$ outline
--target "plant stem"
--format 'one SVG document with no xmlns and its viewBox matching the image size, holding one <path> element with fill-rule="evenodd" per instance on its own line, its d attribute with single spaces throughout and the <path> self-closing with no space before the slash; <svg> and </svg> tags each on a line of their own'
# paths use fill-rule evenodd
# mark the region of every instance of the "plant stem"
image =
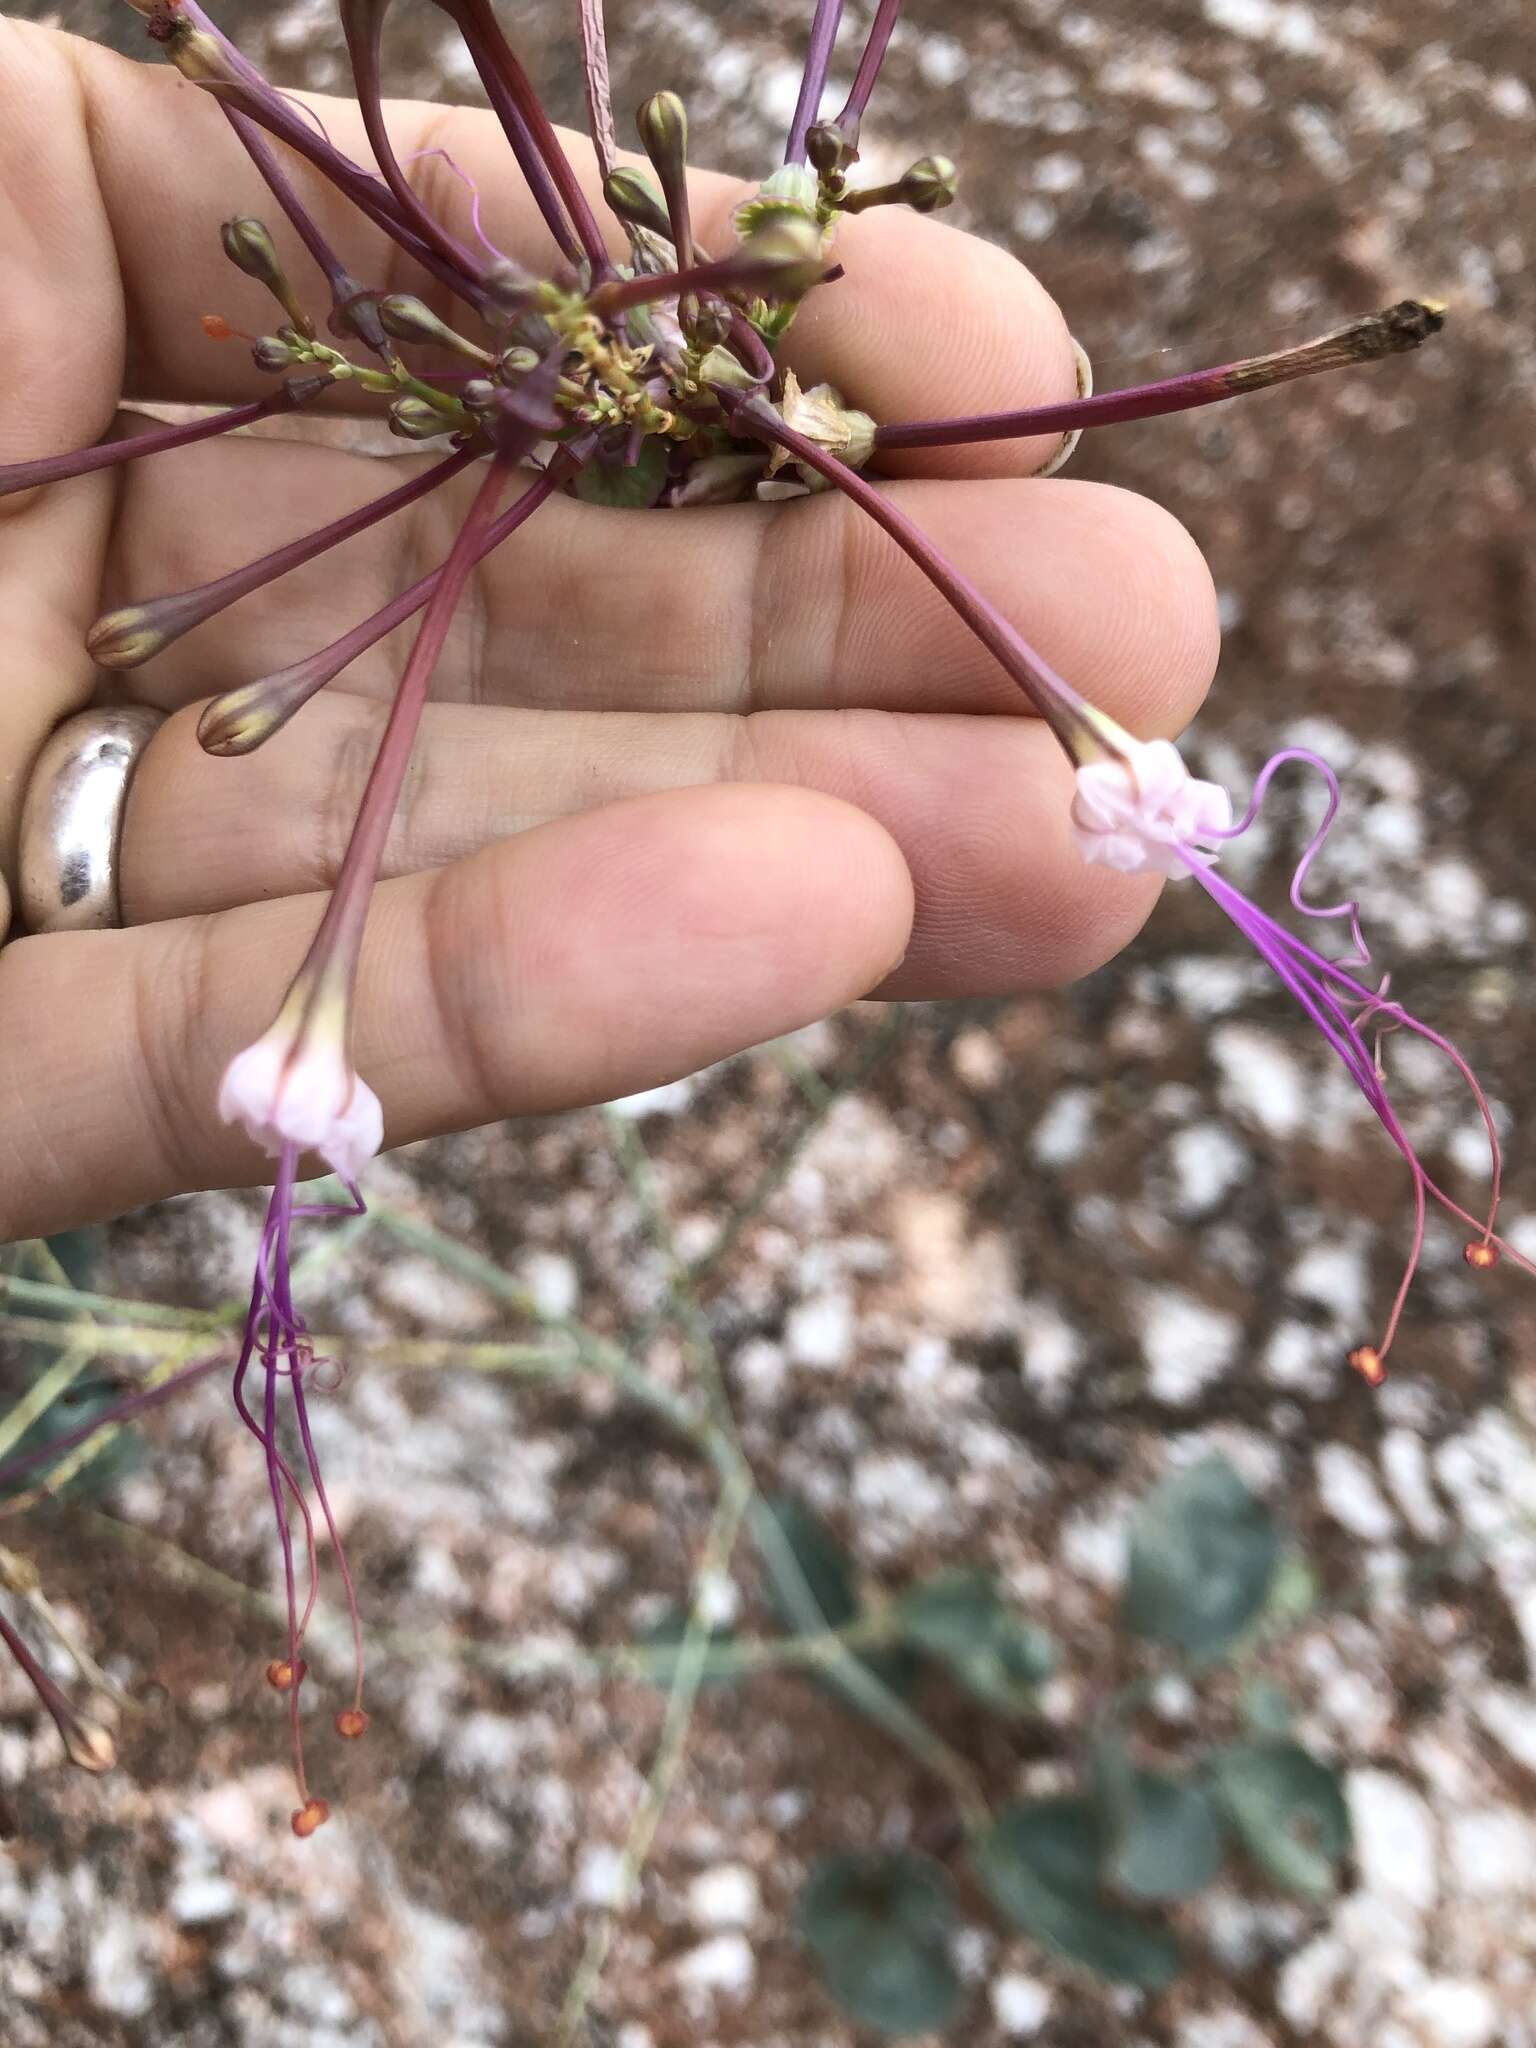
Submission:
<svg viewBox="0 0 1536 2048">
<path fill-rule="evenodd" d="M 800 164 L 805 161 L 807 131 L 816 119 L 842 14 L 843 0 L 816 0 L 807 54 L 795 110 L 790 126 L 784 154 L 785 164 Z"/>
<path fill-rule="evenodd" d="M 856 145 L 862 118 L 881 68 L 901 6 L 901 0 L 880 0 L 847 102 L 836 118 L 835 124 L 850 144 Z"/>
<path fill-rule="evenodd" d="M 1406 300 L 1384 311 L 1355 320 L 1295 347 L 1134 387 L 1050 405 L 1003 413 L 886 424 L 876 429 L 876 450 L 957 445 L 1063 432 L 1160 416 L 1215 403 L 1292 380 L 1416 349 L 1443 325 L 1443 310 L 1434 303 Z"/>
<path fill-rule="evenodd" d="M 321 379 L 310 377 L 292 379 L 262 399 L 178 425 L 155 428 L 145 433 L 55 456 L 0 465 L 0 496 L 60 481 L 146 456 L 195 444 L 305 404 L 335 381 L 327 374 Z"/>
<path fill-rule="evenodd" d="M 968 579 L 945 558 L 915 523 L 863 476 L 785 424 L 764 400 L 718 393 L 736 428 L 787 450 L 800 463 L 824 476 L 882 527 L 936 587 L 971 630 L 1002 665 L 1073 759 L 1079 758 L 1075 748 L 1097 749 L 1101 743 L 1084 698 L 1044 660 Z"/>
<path fill-rule="evenodd" d="M 327 525 L 291 541 L 241 567 L 200 586 L 146 600 L 105 615 L 87 633 L 87 646 L 101 665 L 121 669 L 139 666 L 183 634 L 235 603 L 424 498 L 474 462 L 480 450 L 458 449 L 434 465 Z"/>
</svg>

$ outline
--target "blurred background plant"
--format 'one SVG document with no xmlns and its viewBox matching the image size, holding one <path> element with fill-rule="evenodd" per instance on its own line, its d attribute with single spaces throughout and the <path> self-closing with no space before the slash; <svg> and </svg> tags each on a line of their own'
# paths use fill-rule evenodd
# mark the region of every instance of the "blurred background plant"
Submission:
<svg viewBox="0 0 1536 2048">
<path fill-rule="evenodd" d="M 0 1532 L 50 1605 L 0 1594 L 53 1677 L 116 1728 L 121 1765 L 104 1779 L 70 1773 L 29 1688 L 0 1677 L 0 1779 L 13 1837 L 0 1861 L 0 2031 L 23 2048 L 148 2042 L 490 2048 L 566 2038 L 614 2048 L 847 2048 L 864 2020 L 985 2044 L 1529 2048 L 1536 1989 L 1534 1383 L 1528 1309 L 1471 1284 L 1453 1243 L 1436 1244 L 1387 1386 L 1374 1398 L 1336 1363 L 1392 1269 L 1401 1187 L 1272 995 L 1196 909 L 1171 899 L 1124 961 L 1064 994 L 893 1017 L 869 1008 L 613 1111 L 417 1146 L 380 1168 L 373 1217 L 318 1244 L 305 1286 L 349 1373 L 320 1418 L 373 1645 L 375 1727 L 354 1755 L 319 1748 L 341 1823 L 305 1849 L 282 1839 L 288 1802 L 264 1665 L 278 1641 L 267 1503 L 215 1375 Z M 1532 434 L 1530 37 L 1517 0 L 1322 11 L 1264 0 L 911 2 L 865 160 L 944 146 L 963 167 L 958 218 L 1016 249 L 1067 307 L 1107 386 L 1300 334 L 1417 289 L 1453 301 L 1454 328 L 1403 380 L 1384 373 L 1086 439 L 1076 470 L 1150 491 L 1187 521 L 1214 565 L 1227 631 L 1221 683 L 1197 735 L 1196 766 L 1239 783 L 1280 740 L 1320 739 L 1360 789 L 1359 832 L 1340 856 L 1421 1009 L 1454 1023 L 1512 1129 L 1534 1127 L 1528 961 Z M 218 1349 L 253 1251 L 259 1206 L 240 1195 L 171 1204 L 105 1232 L 87 1272 L 68 1246 L 11 1253 L 6 1410 L 29 1431 L 76 1401 Z M 755 174 L 784 126 L 805 16 L 799 0 L 608 2 L 617 105 L 671 83 L 725 167 Z M 344 71 L 328 5 L 225 13 L 279 83 L 338 87 Z M 1177 1630 L 1221 1618 L 1168 1563 L 1209 1513 L 1240 1531 L 1225 1659 Z M 397 90 L 474 98 L 435 21 L 399 8 L 388 59 Z M 575 18 L 550 11 L 538 69 L 562 118 L 580 119 Z M 1414 1136 L 1454 1165 L 1469 1140 L 1427 1075 Z M 138 24 L 95 0 L 68 0 L 48 17 L 129 47 Z M 1244 884 L 1274 888 L 1299 849 L 1300 819 L 1245 855 Z M 1510 1216 L 1536 1244 L 1532 1147 L 1515 1145 Z M 332 1684 L 345 1646 L 327 1609 L 314 1654 Z"/>
</svg>

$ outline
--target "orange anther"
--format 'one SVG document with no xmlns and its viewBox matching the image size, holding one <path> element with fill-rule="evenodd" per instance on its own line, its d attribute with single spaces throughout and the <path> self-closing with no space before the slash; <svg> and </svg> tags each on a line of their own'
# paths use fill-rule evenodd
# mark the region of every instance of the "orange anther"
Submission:
<svg viewBox="0 0 1536 2048">
<path fill-rule="evenodd" d="M 1485 1271 L 1492 1268 L 1498 1263 L 1499 1255 L 1498 1250 L 1492 1243 L 1485 1240 L 1475 1240 L 1466 1244 L 1463 1249 L 1463 1257 L 1466 1264 L 1476 1270 Z"/>
<path fill-rule="evenodd" d="M 267 1665 L 265 1674 L 268 1683 L 274 1690 L 286 1692 L 297 1682 L 301 1682 L 307 1673 L 307 1664 L 301 1658 L 296 1667 L 286 1659 L 274 1659 Z"/>
<path fill-rule="evenodd" d="M 1385 1377 L 1385 1367 L 1380 1353 L 1374 1346 L 1364 1345 L 1349 1351 L 1347 1363 L 1373 1388 L 1381 1385 Z"/>
<path fill-rule="evenodd" d="M 215 314 L 204 314 L 201 319 L 201 324 L 206 335 L 214 341 L 226 341 L 232 338 L 234 331 L 223 316 Z"/>
<path fill-rule="evenodd" d="M 369 1723 L 369 1716 L 362 1709 L 354 1708 L 341 1711 L 335 1717 L 335 1727 L 338 1735 L 347 1740 L 356 1740 L 366 1733 Z"/>
<path fill-rule="evenodd" d="M 306 1839 L 329 1820 L 330 1812 L 327 1802 L 317 1797 L 310 1797 L 301 1808 L 295 1810 L 291 1817 L 291 1828 L 297 1838 Z"/>
</svg>

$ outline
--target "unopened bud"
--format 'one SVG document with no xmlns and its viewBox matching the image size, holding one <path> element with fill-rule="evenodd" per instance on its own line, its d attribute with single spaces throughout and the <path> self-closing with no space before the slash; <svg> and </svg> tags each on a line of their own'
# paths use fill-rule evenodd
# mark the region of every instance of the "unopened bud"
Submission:
<svg viewBox="0 0 1536 2048">
<path fill-rule="evenodd" d="M 149 659 L 163 647 L 171 636 L 153 618 L 150 607 L 128 606 L 104 614 L 91 626 L 86 635 L 86 649 L 100 666 L 116 669 L 132 668 Z"/>
<path fill-rule="evenodd" d="M 812 166 L 823 176 L 829 176 L 842 170 L 857 154 L 840 128 L 832 122 L 820 122 L 812 125 L 807 133 L 806 142 L 807 156 Z"/>
<path fill-rule="evenodd" d="M 818 226 L 819 189 L 816 174 L 804 165 L 786 164 L 771 175 L 757 193 L 734 210 L 733 223 L 737 235 L 744 240 L 768 224 L 787 217 L 798 217 Z"/>
<path fill-rule="evenodd" d="M 504 319 L 510 319 L 525 310 L 530 304 L 537 289 L 536 280 L 508 259 L 498 258 L 487 265 L 482 277 L 482 284 L 491 302 L 491 311 Z"/>
<path fill-rule="evenodd" d="M 732 324 L 729 310 L 717 300 L 708 300 L 699 305 L 687 327 L 688 336 L 695 348 L 705 352 L 726 342 L 731 332 Z"/>
<path fill-rule="evenodd" d="M 252 359 L 258 369 L 267 372 L 279 372 L 295 364 L 299 359 L 298 353 L 291 344 L 274 335 L 265 335 L 257 338 L 252 347 Z"/>
<path fill-rule="evenodd" d="M 665 205 L 655 187 L 643 173 L 628 167 L 618 167 L 605 179 L 603 189 L 606 202 L 617 217 L 628 225 L 643 228 L 670 239 L 671 225 Z"/>
<path fill-rule="evenodd" d="M 909 167 L 898 182 L 900 197 L 912 209 L 921 213 L 932 213 L 949 206 L 957 195 L 958 169 L 950 158 L 929 154 Z"/>
<path fill-rule="evenodd" d="M 824 268 L 822 229 L 814 219 L 796 212 L 786 212 L 763 223 L 741 244 L 740 255 L 749 272 L 778 294 L 805 290 L 819 278 Z"/>
<path fill-rule="evenodd" d="M 497 364 L 498 371 L 504 379 L 515 379 L 526 375 L 537 369 L 541 360 L 539 353 L 533 348 L 518 344 L 502 352 Z"/>
<path fill-rule="evenodd" d="M 226 256 L 241 272 L 264 286 L 284 309 L 293 325 L 307 338 L 313 338 L 314 328 L 283 269 L 270 233 L 263 222 L 251 216 L 237 216 L 225 222 L 221 229 L 221 240 Z"/>
<path fill-rule="evenodd" d="M 347 1740 L 355 1740 L 360 1738 L 366 1733 L 369 1723 L 367 1714 L 358 1707 L 339 1712 L 335 1718 L 335 1727 L 338 1735 Z"/>
<path fill-rule="evenodd" d="M 66 1753 L 76 1766 L 94 1775 L 100 1775 L 112 1769 L 118 1760 L 115 1739 L 104 1727 L 81 1716 L 73 1716 L 70 1724 L 62 1729 Z"/>
<path fill-rule="evenodd" d="M 330 1808 L 325 1800 L 315 1797 L 309 1797 L 304 1805 L 292 1812 L 291 1825 L 294 1835 L 300 1839 L 308 1839 L 330 1819 Z"/>
<path fill-rule="evenodd" d="M 493 360 L 489 352 L 454 331 L 417 297 L 404 294 L 392 294 L 379 300 L 377 310 L 383 328 L 392 338 L 419 345 L 440 347 L 488 366 Z"/>
<path fill-rule="evenodd" d="M 410 440 L 427 440 L 451 430 L 451 423 L 429 402 L 413 396 L 407 396 L 396 400 L 388 409 L 388 420 L 390 431 L 400 437 Z"/>
<path fill-rule="evenodd" d="M 496 404 L 497 387 L 490 379 L 474 378 L 459 386 L 457 395 L 462 406 L 471 413 L 482 413 L 488 411 Z"/>
<path fill-rule="evenodd" d="M 687 165 L 688 123 L 686 109 L 678 94 L 662 90 L 642 103 L 636 114 L 636 128 L 645 151 L 665 181 L 673 168 L 681 169 Z"/>
</svg>

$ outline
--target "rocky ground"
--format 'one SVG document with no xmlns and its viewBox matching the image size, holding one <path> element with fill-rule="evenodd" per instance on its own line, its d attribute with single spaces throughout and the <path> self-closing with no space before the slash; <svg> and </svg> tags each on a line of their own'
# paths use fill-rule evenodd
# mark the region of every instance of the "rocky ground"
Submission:
<svg viewBox="0 0 1536 2048">
<path fill-rule="evenodd" d="M 625 1108 L 683 1257 L 695 1257 L 802 1123 L 801 1149 L 698 1290 L 759 1474 L 815 1501 L 882 1585 L 957 1561 L 988 1560 L 1064 1649 L 1040 1722 L 1012 1730 L 942 1706 L 937 1723 L 998 1797 L 1051 1782 L 1112 1670 L 1107 1631 L 1128 1503 L 1169 1463 L 1216 1445 L 1283 1511 L 1318 1572 L 1320 1600 L 1274 1660 L 1303 1703 L 1306 1738 L 1348 1767 L 1356 1866 L 1331 1910 L 1302 1910 L 1235 1879 L 1184 1916 L 1191 1971 L 1157 2000 L 1101 1991 L 974 1911 L 958 1952 L 972 1995 L 960 2039 L 1055 2048 L 1529 2048 L 1536 2039 L 1536 1316 L 1514 1273 L 1478 1280 L 1436 1232 L 1384 1389 L 1373 1395 L 1339 1364 L 1392 1289 L 1409 1219 L 1403 1174 L 1346 1088 L 1201 899 L 1175 892 L 1119 963 L 1061 996 L 911 1015 L 898 1033 L 869 1008 Z M 1314 6 L 1303 0 L 913 0 L 873 125 L 894 163 L 938 145 L 963 161 L 967 217 L 1040 271 L 1111 385 L 1237 354 L 1415 291 L 1454 303 L 1445 341 L 1407 362 L 1089 441 L 1077 469 L 1155 493 L 1187 522 L 1214 563 L 1227 632 L 1221 682 L 1197 730 L 1203 767 L 1239 784 L 1278 742 L 1308 739 L 1347 771 L 1352 812 L 1329 878 L 1359 891 L 1398 990 L 1463 1043 L 1511 1136 L 1511 1234 L 1536 1254 L 1530 955 L 1531 629 L 1533 95 L 1522 0 Z M 121 1769 L 99 1782 L 66 1772 L 25 1688 L 0 1672 L 0 1782 L 15 1813 L 0 1863 L 0 2034 L 17 2048 L 175 2043 L 180 2048 L 515 2048 L 544 2041 L 588 1930 L 602 1914 L 660 1728 L 656 1691 L 572 1669 L 579 1648 L 632 1639 L 679 1597 L 699 1563 L 714 1494 L 702 1465 L 600 1377 L 527 1390 L 493 1373 L 360 1365 L 322 1406 L 323 1451 L 375 1643 L 371 1736 L 343 1758 L 315 1739 L 337 1821 L 306 1847 L 290 1840 L 282 1731 L 261 1676 L 274 1629 L 83 1515 L 33 1516 L 24 1533 L 54 1600 L 144 1709 L 120 1725 Z M 636 1905 L 621 1920 L 588 2024 L 593 2048 L 852 2048 L 785 1926 L 807 1858 L 828 1847 L 910 1839 L 946 1852 L 948 1810 L 914 1763 L 801 1680 L 781 1673 L 704 1694 Z M 595 1114 L 419 1146 L 380 1166 L 372 1191 L 513 1275 L 541 1311 L 616 1338 L 663 1320 L 633 1354 L 666 1385 L 687 1371 L 688 1331 L 667 1318 L 669 1264 Z M 675 84 L 721 162 L 763 166 L 793 101 L 800 0 L 609 0 L 618 104 Z M 212 1384 L 156 1420 L 111 1512 L 261 1590 L 277 1584 L 263 1474 Z M 478 1285 L 377 1227 L 314 1279 L 315 1321 L 362 1346 L 418 1336 L 489 1342 L 527 1328 Z M 256 1237 L 253 1198 L 176 1203 L 115 1230 L 106 1275 L 118 1291 L 207 1303 L 240 1286 Z M 341 80 L 328 6 L 239 7 L 249 44 L 286 83 Z M 1474 1188 L 1476 1119 L 1443 1074 L 1406 1058 L 1396 1068 L 1431 1163 Z M 469 96 L 435 14 L 414 9 L 396 50 L 402 88 Z M 562 112 L 576 114 L 574 8 L 519 10 Z M 1241 863 L 1244 883 L 1275 891 L 1301 843 L 1286 810 Z M 720 1614 L 762 1615 L 746 1550 L 710 1589 Z M 132 17 L 71 0 L 47 18 L 127 41 Z M 1176 1754 L 1189 1705 L 1166 1695 L 1158 1739 Z"/>
</svg>

